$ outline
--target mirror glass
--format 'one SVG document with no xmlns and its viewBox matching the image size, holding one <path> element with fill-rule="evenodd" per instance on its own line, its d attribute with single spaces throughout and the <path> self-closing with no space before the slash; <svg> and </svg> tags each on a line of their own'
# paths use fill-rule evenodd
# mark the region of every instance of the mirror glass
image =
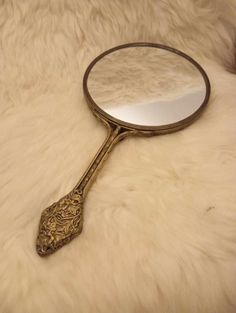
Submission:
<svg viewBox="0 0 236 313">
<path fill-rule="evenodd" d="M 171 51 L 154 47 L 144 46 L 130 47 L 114 51 L 106 55 L 97 62 L 90 71 L 87 84 L 90 95 L 99 108 L 114 118 L 132 124 L 144 126 L 161 126 L 179 122 L 191 115 L 199 109 L 203 103 L 206 96 L 206 85 L 203 77 L 198 68 L 187 59 Z"/>
</svg>

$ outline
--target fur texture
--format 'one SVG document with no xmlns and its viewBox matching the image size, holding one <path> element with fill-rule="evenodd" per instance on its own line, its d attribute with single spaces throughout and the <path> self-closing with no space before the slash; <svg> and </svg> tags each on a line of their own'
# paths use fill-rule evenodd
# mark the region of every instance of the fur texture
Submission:
<svg viewBox="0 0 236 313">
<path fill-rule="evenodd" d="M 233 66 L 235 52 L 234 48 L 236 29 L 236 0 L 137 0 L 133 1 L 117 0 L 33 0 L 2 0 L 0 6 L 0 112 L 0 173 L 1 220 L 0 224 L 0 313 L 99 313 L 133 312 L 188 313 L 236 313 L 236 191 L 236 125 L 235 121 L 236 75 L 224 70 Z M 203 116 L 196 123 L 182 131 L 174 134 L 150 138 L 130 138 L 118 145 L 89 192 L 85 205 L 83 233 L 68 245 L 50 257 L 43 259 L 36 254 L 35 243 L 40 215 L 42 210 L 72 189 L 105 137 L 106 130 L 91 114 L 84 100 L 82 88 L 82 79 L 85 68 L 94 57 L 104 50 L 116 45 L 136 41 L 160 42 L 180 49 L 194 57 L 203 65 L 210 77 L 213 89 L 210 103 Z"/>
</svg>

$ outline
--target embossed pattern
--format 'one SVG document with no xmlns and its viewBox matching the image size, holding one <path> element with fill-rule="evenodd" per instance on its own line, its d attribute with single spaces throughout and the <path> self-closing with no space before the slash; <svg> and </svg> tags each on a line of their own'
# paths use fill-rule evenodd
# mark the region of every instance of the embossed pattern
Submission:
<svg viewBox="0 0 236 313">
<path fill-rule="evenodd" d="M 81 233 L 82 229 L 83 217 L 83 201 L 82 192 L 75 189 L 70 193 L 62 198 L 57 202 L 54 203 L 43 211 L 40 222 L 39 228 L 39 232 L 36 245 L 36 248 L 39 255 L 44 256 L 49 254 L 53 252 L 67 243 L 73 238 Z"/>
<path fill-rule="evenodd" d="M 39 225 L 39 231 L 36 243 L 36 250 L 40 256 L 44 256 L 53 253 L 59 248 L 68 243 L 76 236 L 80 234 L 82 230 L 83 218 L 83 204 L 85 197 L 87 188 L 90 182 L 96 177 L 97 169 L 99 169 L 105 160 L 114 144 L 128 133 L 122 131 L 118 125 L 113 131 L 110 127 L 107 138 L 103 144 L 92 162 L 81 179 L 72 191 L 67 195 L 63 197 L 57 202 L 54 203 L 42 212 L 42 213 Z"/>
</svg>

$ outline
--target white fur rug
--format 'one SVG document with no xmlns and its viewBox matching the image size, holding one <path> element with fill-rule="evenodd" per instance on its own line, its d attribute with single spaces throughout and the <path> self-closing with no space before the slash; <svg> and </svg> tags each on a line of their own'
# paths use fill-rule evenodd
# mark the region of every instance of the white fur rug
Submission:
<svg viewBox="0 0 236 313">
<path fill-rule="evenodd" d="M 0 240 L 0 313 L 117 313 L 143 312 L 174 313 L 236 313 L 236 308 L 236 75 L 225 70 L 233 66 L 235 53 L 234 46 L 236 34 L 236 0 L 129 0 L 63 0 L 7 0 L 0 3 L 0 144 L 0 195 L 1 199 Z M 194 57 L 202 64 L 208 73 L 212 84 L 212 95 L 208 108 L 196 123 L 182 131 L 174 134 L 150 138 L 130 138 L 118 145 L 89 192 L 86 202 L 83 234 L 48 258 L 40 258 L 35 252 L 35 243 L 41 211 L 50 204 L 69 192 L 76 183 L 105 137 L 106 130 L 91 114 L 84 100 L 82 88 L 82 79 L 85 68 L 94 57 L 104 50 L 116 45 L 134 41 L 146 41 L 163 43 L 180 49 Z"/>
</svg>

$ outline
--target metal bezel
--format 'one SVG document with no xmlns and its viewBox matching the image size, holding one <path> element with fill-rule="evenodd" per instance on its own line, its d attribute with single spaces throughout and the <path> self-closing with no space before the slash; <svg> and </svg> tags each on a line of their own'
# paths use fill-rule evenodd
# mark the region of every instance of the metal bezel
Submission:
<svg viewBox="0 0 236 313">
<path fill-rule="evenodd" d="M 83 80 L 83 88 L 85 97 L 90 108 L 96 116 L 112 125 L 118 125 L 127 130 L 133 130 L 138 131 L 142 133 L 151 133 L 155 134 L 168 133 L 176 131 L 187 126 L 193 122 L 202 112 L 206 106 L 208 102 L 210 95 L 211 88 L 209 79 L 204 69 L 192 58 L 183 52 L 174 48 L 164 45 L 155 43 L 143 42 L 136 42 L 134 43 L 130 43 L 117 46 L 105 51 L 99 55 L 90 63 L 85 72 Z M 194 65 L 199 71 L 202 75 L 205 83 L 206 89 L 206 94 L 203 102 L 197 111 L 196 111 L 191 115 L 184 119 L 175 123 L 159 126 L 146 126 L 138 125 L 122 121 L 110 115 L 104 111 L 97 105 L 95 101 L 92 97 L 89 91 L 87 82 L 91 71 L 97 62 L 107 55 L 122 49 L 129 48 L 132 47 L 150 47 L 167 50 L 180 56 L 186 59 Z"/>
</svg>

